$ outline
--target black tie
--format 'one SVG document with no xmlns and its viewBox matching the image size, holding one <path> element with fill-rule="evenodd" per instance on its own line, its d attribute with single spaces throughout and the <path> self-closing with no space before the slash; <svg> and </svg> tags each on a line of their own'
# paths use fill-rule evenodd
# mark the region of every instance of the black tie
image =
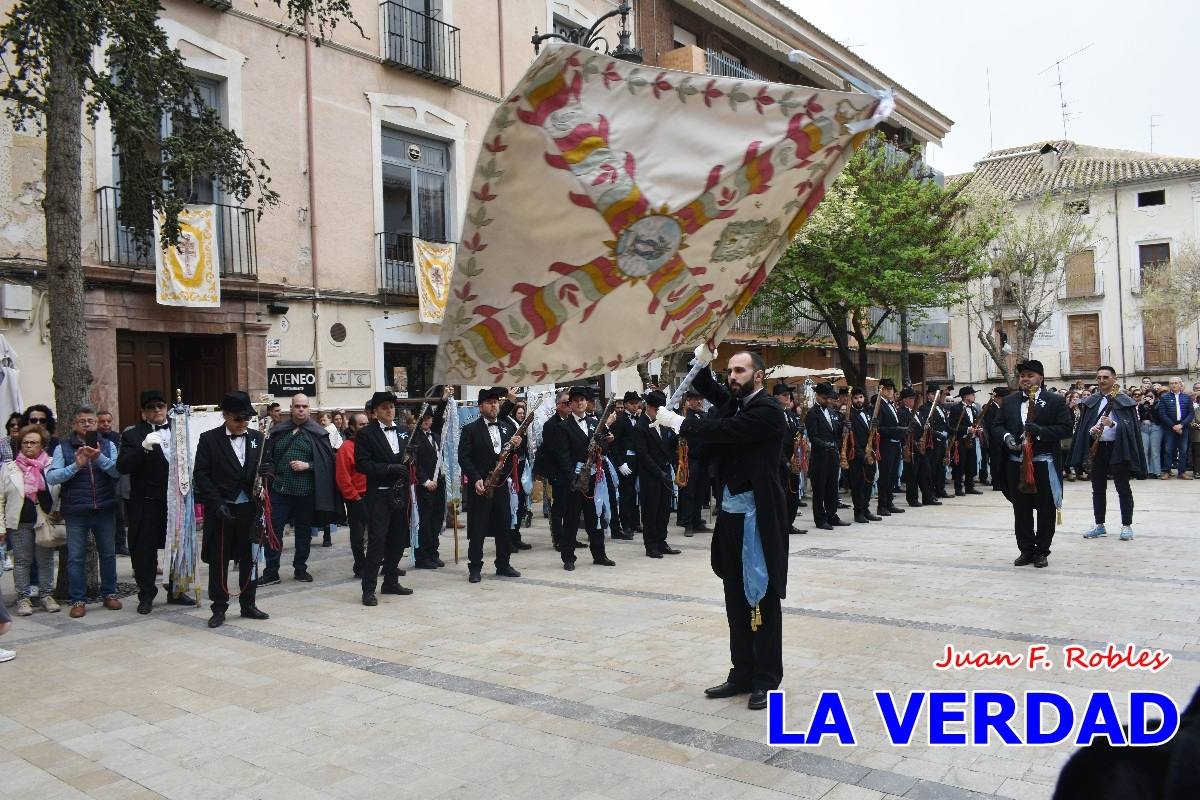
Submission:
<svg viewBox="0 0 1200 800">
<path fill-rule="evenodd" d="M 385 427 L 382 429 L 386 432 L 393 432 L 397 430 L 396 426 L 392 426 L 390 427 Z"/>
<path fill-rule="evenodd" d="M 489 427 L 495 427 L 499 424 L 495 422 L 485 422 L 485 424 Z"/>
<path fill-rule="evenodd" d="M 230 439 L 240 439 L 245 437 L 246 435 L 245 433 L 239 434 L 235 434 L 232 433 L 228 434 Z"/>
<path fill-rule="evenodd" d="M 161 425 L 154 425 L 153 427 L 154 431 L 170 430 L 168 429 L 170 428 L 169 424 L 165 424 Z"/>
</svg>

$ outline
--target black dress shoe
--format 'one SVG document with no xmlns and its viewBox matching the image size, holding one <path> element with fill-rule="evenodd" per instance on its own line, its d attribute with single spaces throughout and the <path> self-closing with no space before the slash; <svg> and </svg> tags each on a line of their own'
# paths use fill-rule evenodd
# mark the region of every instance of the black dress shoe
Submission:
<svg viewBox="0 0 1200 800">
<path fill-rule="evenodd" d="M 832 524 L 826 523 L 821 523 L 817 525 L 816 524 L 816 528 L 823 530 L 827 530 L 831 531 L 835 529 Z"/>
<path fill-rule="evenodd" d="M 532 549 L 532 545 L 523 541 L 516 543 L 515 548 L 518 550 L 528 550 Z"/>
<path fill-rule="evenodd" d="M 704 690 L 704 694 L 708 697 L 714 699 L 722 699 L 752 692 L 750 688 L 739 684 L 733 683 L 727 680 L 721 684 Z"/>
<path fill-rule="evenodd" d="M 521 577 L 521 573 L 510 566 L 505 566 L 497 569 L 495 575 L 502 577 L 517 578 Z"/>
<path fill-rule="evenodd" d="M 861 513 L 855 513 L 853 519 L 855 523 L 865 524 L 869 522 L 869 520 L 866 515 L 860 512 Z"/>
<path fill-rule="evenodd" d="M 143 615 L 147 615 L 151 613 L 153 605 L 152 600 L 141 600 L 137 606 L 137 613 Z"/>
<path fill-rule="evenodd" d="M 305 570 L 301 569 L 295 571 L 294 576 L 295 580 L 302 582 L 313 582 L 313 577 Z"/>
<path fill-rule="evenodd" d="M 803 508 L 808 506 L 808 503 L 804 500 L 800 500 L 797 506 Z"/>
<path fill-rule="evenodd" d="M 865 514 L 866 519 L 871 522 L 878 521 L 882 521 L 882 517 L 876 514 L 872 514 L 871 512 L 867 511 Z"/>
<path fill-rule="evenodd" d="M 673 548 L 666 544 L 662 544 L 658 551 L 664 555 L 671 555 L 680 554 L 681 552 L 679 549 Z"/>
<path fill-rule="evenodd" d="M 168 604 L 177 605 L 188 607 L 194 607 L 198 604 L 191 596 L 184 594 L 179 595 L 168 595 L 167 602 Z"/>
<path fill-rule="evenodd" d="M 883 508 L 877 508 L 876 515 L 882 518 L 891 515 L 891 511 L 887 509 Z"/>
<path fill-rule="evenodd" d="M 902 514 L 906 511 L 895 506 L 892 506 L 886 509 L 890 514 Z"/>
<path fill-rule="evenodd" d="M 664 556 L 657 550 L 646 550 L 646 556 L 651 558 L 660 559 Z"/>
<path fill-rule="evenodd" d="M 936 496 L 942 499 L 948 499 L 950 495 L 946 492 L 944 491 L 939 491 Z"/>
<path fill-rule="evenodd" d="M 575 562 L 565 562 L 563 565 L 563 569 L 566 571 L 575 571 Z"/>
<path fill-rule="evenodd" d="M 402 577 L 406 575 L 406 571 L 402 568 L 397 568 L 396 572 L 398 577 Z"/>
<path fill-rule="evenodd" d="M 930 506 L 930 505 L 937 506 L 943 504 L 941 500 L 935 499 L 931 499 L 923 501 L 923 505 Z"/>
<path fill-rule="evenodd" d="M 631 533 L 623 533 L 613 534 L 612 538 L 615 540 L 633 540 L 635 536 Z"/>
<path fill-rule="evenodd" d="M 835 527 L 847 527 L 851 525 L 851 523 L 842 520 L 839 518 L 835 517 L 830 520 L 830 524 Z"/>
<path fill-rule="evenodd" d="M 332 547 L 331 535 L 325 532 L 321 546 L 325 548 Z"/>
<path fill-rule="evenodd" d="M 972 487 L 966 490 L 966 494 L 971 495 L 981 495 L 985 493 L 976 489 Z"/>
<path fill-rule="evenodd" d="M 217 628 L 224 624 L 225 620 L 225 612 L 214 611 L 207 624 L 209 628 Z"/>
<path fill-rule="evenodd" d="M 479 583 L 481 580 L 481 574 L 477 571 L 470 571 L 468 578 L 469 583 Z"/>
<path fill-rule="evenodd" d="M 607 566 L 615 566 L 615 562 L 610 559 L 606 557 L 601 557 L 603 558 L 594 559 L 593 562 L 594 565 Z"/>
<path fill-rule="evenodd" d="M 1013 565 L 1017 567 L 1033 564 L 1036 560 L 1034 556 L 1023 553 L 1014 560 Z"/>
<path fill-rule="evenodd" d="M 683 531 L 683 536 L 686 538 L 690 538 L 694 537 L 695 533 L 694 529 L 689 527 L 685 527 Z"/>
<path fill-rule="evenodd" d="M 378 600 L 374 592 L 364 592 L 362 596 L 362 605 L 369 607 L 373 607 L 378 605 Z"/>
<path fill-rule="evenodd" d="M 701 524 L 694 527 L 693 530 L 695 532 L 702 533 L 706 533 L 711 532 L 711 528 L 703 524 Z"/>
<path fill-rule="evenodd" d="M 749 710 L 761 710 L 766 708 L 768 703 L 768 690 L 764 689 L 754 689 L 749 698 L 747 706 Z"/>
<path fill-rule="evenodd" d="M 789 534 L 792 535 L 801 535 L 807 533 L 807 529 L 799 529 L 793 525 L 790 529 Z"/>
<path fill-rule="evenodd" d="M 435 558 L 434 561 L 439 568 L 445 567 L 445 563 L 442 559 L 438 558 Z"/>
<path fill-rule="evenodd" d="M 246 608 L 242 608 L 239 615 L 244 618 L 260 620 L 269 619 L 269 615 L 265 612 L 262 611 L 255 606 L 251 606 Z"/>
<path fill-rule="evenodd" d="M 846 503 L 839 500 L 837 506 L 838 509 L 849 509 L 850 505 Z"/>
<path fill-rule="evenodd" d="M 918 508 L 924 505 L 921 501 L 908 501 L 908 505 L 913 508 Z"/>
<path fill-rule="evenodd" d="M 1040 555 L 1036 557 L 1033 563 L 1036 568 L 1044 568 L 1048 567 L 1048 558 L 1044 555 Z"/>
<path fill-rule="evenodd" d="M 281 582 L 278 572 L 265 571 L 260 577 L 257 582 L 257 586 L 261 587 L 278 584 Z"/>
<path fill-rule="evenodd" d="M 380 589 L 380 593 L 384 594 L 405 595 L 409 595 L 413 594 L 413 590 L 403 586 L 397 582 L 384 582 Z"/>
<path fill-rule="evenodd" d="M 963 497 L 966 493 L 962 490 L 955 489 L 954 496 L 959 497 Z"/>
<path fill-rule="evenodd" d="M 415 567 L 417 569 L 434 570 L 438 568 L 436 562 L 425 560 L 420 560 L 416 562 Z"/>
</svg>

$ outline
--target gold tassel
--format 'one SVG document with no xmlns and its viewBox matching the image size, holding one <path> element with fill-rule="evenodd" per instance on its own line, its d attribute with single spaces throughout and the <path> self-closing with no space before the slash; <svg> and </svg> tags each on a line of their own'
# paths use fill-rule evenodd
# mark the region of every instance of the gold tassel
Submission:
<svg viewBox="0 0 1200 800">
<path fill-rule="evenodd" d="M 1063 515 L 1061 509 L 1056 509 L 1056 521 L 1057 525 L 1063 525 Z"/>
<path fill-rule="evenodd" d="M 752 611 L 751 618 L 751 631 L 755 633 L 762 624 L 761 612 L 759 607 L 757 604 Z"/>
</svg>

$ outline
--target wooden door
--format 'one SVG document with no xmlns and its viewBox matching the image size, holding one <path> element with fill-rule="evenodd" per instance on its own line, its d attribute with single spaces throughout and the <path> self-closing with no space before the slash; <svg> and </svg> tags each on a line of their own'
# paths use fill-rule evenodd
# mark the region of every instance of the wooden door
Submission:
<svg viewBox="0 0 1200 800">
<path fill-rule="evenodd" d="M 1094 372 L 1100 365 L 1100 338 L 1098 314 L 1085 314 L 1081 315 L 1072 315 L 1068 318 L 1069 328 L 1069 354 L 1070 360 L 1069 369 L 1070 373 Z"/>
<path fill-rule="evenodd" d="M 236 390 L 236 354 L 234 336 L 171 336 L 172 370 L 172 396 L 176 388 L 182 390 L 183 400 L 190 405 L 217 405 L 226 393 Z"/>
<path fill-rule="evenodd" d="M 141 420 L 139 399 L 142 391 L 159 388 L 168 399 L 171 394 L 171 359 L 170 336 L 155 334 L 141 334 L 119 331 L 117 335 L 118 401 L 118 418 L 115 426 L 121 429 L 135 424 Z"/>
<path fill-rule="evenodd" d="M 1177 347 L 1176 332 L 1170 324 L 1163 324 L 1154 320 L 1148 316 L 1143 316 L 1144 362 L 1143 366 L 1144 370 L 1173 369 L 1177 368 Z"/>
</svg>

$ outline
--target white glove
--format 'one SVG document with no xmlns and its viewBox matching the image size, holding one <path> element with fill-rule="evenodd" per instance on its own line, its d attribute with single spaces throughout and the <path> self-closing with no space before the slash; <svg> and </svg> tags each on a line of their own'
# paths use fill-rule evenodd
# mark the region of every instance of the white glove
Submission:
<svg viewBox="0 0 1200 800">
<path fill-rule="evenodd" d="M 144 439 L 141 446 L 144 450 L 148 452 L 152 450 L 155 445 L 160 446 L 164 443 L 161 434 L 157 431 L 151 431 Z"/>
<path fill-rule="evenodd" d="M 632 475 L 633 473 L 632 469 L 627 464 L 623 463 L 618 467 L 618 472 L 623 476 L 628 477 Z"/>
<path fill-rule="evenodd" d="M 716 355 L 715 351 L 710 351 L 706 343 L 702 343 L 695 348 L 694 355 L 696 362 L 705 366 L 709 365 Z"/>
<path fill-rule="evenodd" d="M 658 409 L 655 421 L 655 423 L 661 427 L 666 427 L 677 433 L 678 433 L 685 418 L 674 412 L 664 407 Z"/>
</svg>

